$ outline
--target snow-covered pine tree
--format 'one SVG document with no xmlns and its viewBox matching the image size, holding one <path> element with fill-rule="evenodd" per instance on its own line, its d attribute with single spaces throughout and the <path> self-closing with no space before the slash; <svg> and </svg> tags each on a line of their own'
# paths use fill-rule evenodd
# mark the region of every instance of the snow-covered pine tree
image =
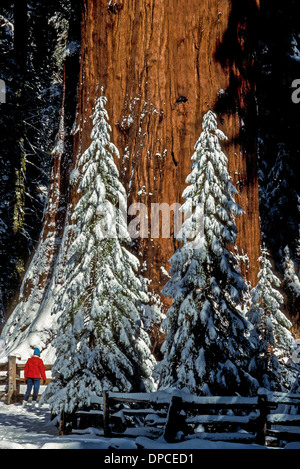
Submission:
<svg viewBox="0 0 300 469">
<path fill-rule="evenodd" d="M 0 326 L 1 330 L 5 322 L 5 312 L 3 302 L 3 297 L 1 287 L 0 285 Z"/>
<path fill-rule="evenodd" d="M 258 260 L 261 267 L 258 276 L 258 283 L 251 291 L 251 306 L 248 313 L 248 317 L 253 326 L 251 333 L 251 340 L 255 343 L 257 350 L 251 360 L 250 367 L 251 374 L 256 377 L 262 387 L 272 390 L 281 390 L 285 388 L 286 374 L 284 367 L 284 361 L 286 361 L 291 357 L 294 340 L 290 329 L 292 325 L 285 315 L 281 310 L 281 306 L 284 302 L 283 297 L 279 291 L 281 283 L 277 276 L 274 274 L 267 249 L 264 246 L 261 250 L 261 255 Z"/>
<path fill-rule="evenodd" d="M 116 388 L 123 391 L 152 389 L 153 381 L 151 376 L 154 364 L 154 359 L 149 348 L 149 339 L 143 327 L 139 306 L 148 299 L 141 289 L 141 283 L 137 275 L 138 260 L 127 248 L 126 244 L 130 243 L 124 212 L 126 205 L 126 193 L 118 178 L 119 174 L 114 161 L 114 155 L 119 156 L 116 148 L 110 141 L 110 128 L 105 107 L 107 99 L 102 96 L 96 100 L 90 146 L 79 159 L 79 167 L 81 174 L 78 192 L 80 197 L 74 209 L 75 237 L 70 249 L 70 254 L 64 281 L 59 292 L 55 312 L 59 314 L 59 328 L 55 343 L 57 358 L 52 369 L 53 379 L 44 393 L 44 400 L 49 403 L 53 413 L 65 412 L 70 414 L 74 409 L 89 406 L 92 395 L 102 395 L 102 390 Z"/>
<path fill-rule="evenodd" d="M 300 238 L 298 238 L 296 244 L 296 255 L 299 262 L 300 260 Z"/>
<path fill-rule="evenodd" d="M 247 372 L 248 358 L 251 345 L 247 336 L 247 322 L 240 310 L 242 295 L 246 287 L 233 256 L 228 249 L 228 245 L 234 245 L 238 234 L 233 217 L 244 212 L 235 202 L 233 196 L 238 193 L 230 180 L 227 168 L 227 158 L 221 149 L 220 140 L 226 140 L 225 135 L 217 127 L 216 115 L 210 111 L 204 115 L 201 135 L 195 146 L 191 171 L 185 182 L 190 183 L 183 193 L 185 201 L 181 209 L 186 213 L 193 213 L 184 222 L 177 238 L 182 241 L 182 245 L 171 258 L 171 278 L 162 291 L 164 295 L 174 300 L 168 311 L 164 326 L 167 335 L 162 347 L 163 359 L 157 366 L 155 373 L 159 378 L 161 387 L 188 388 L 192 393 L 208 395 L 231 395 L 237 393 L 247 395 L 256 389 L 257 383 Z"/>
<path fill-rule="evenodd" d="M 262 211 L 262 230 L 270 248 L 275 256 L 276 260 L 283 260 L 282 252 L 286 244 L 289 244 L 295 252 L 295 240 L 299 233 L 300 213 L 299 209 L 298 172 L 298 159 L 294 151 L 290 150 L 288 144 L 280 143 L 271 151 L 276 155 L 275 161 L 271 161 L 270 165 L 264 162 L 265 168 L 262 174 L 265 173 L 261 181 L 261 191 L 263 195 L 261 199 Z M 285 229 L 276 229 L 277 226 L 285 227 Z M 263 149 L 262 151 L 262 161 L 264 158 Z"/>
<path fill-rule="evenodd" d="M 283 264 L 284 276 L 284 280 L 288 296 L 290 297 L 290 303 L 293 309 L 299 310 L 300 298 L 300 279 L 298 275 L 295 270 L 295 263 L 291 258 L 290 251 L 288 245 L 284 249 L 284 260 Z M 298 247 L 295 253 L 299 259 Z"/>
</svg>

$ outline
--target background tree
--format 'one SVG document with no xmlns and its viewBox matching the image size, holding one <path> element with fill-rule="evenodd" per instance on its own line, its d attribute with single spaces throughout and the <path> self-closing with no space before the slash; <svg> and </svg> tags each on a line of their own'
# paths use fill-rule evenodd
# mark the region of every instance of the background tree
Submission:
<svg viewBox="0 0 300 469">
<path fill-rule="evenodd" d="M 295 320 L 299 321 L 300 301 L 300 289 L 299 266 L 300 255 L 299 248 L 299 240 L 298 243 L 298 249 L 296 249 L 296 254 L 292 255 L 288 246 L 285 247 L 283 251 L 284 253 L 284 258 L 282 263 L 283 275 L 283 284 L 287 297 L 288 310 L 291 318 L 294 322 L 293 327 L 295 323 Z"/>
<path fill-rule="evenodd" d="M 293 259 L 295 259 L 296 242 L 299 236 L 300 213 L 299 208 L 299 185 L 298 176 L 299 146 L 298 141 L 300 117 L 300 105 L 293 102 L 292 95 L 295 90 L 292 86 L 294 80 L 298 78 L 300 51 L 299 25 L 297 16 L 298 6 L 297 0 L 288 0 L 284 2 L 268 0 L 262 0 L 260 4 L 260 21 L 257 25 L 260 39 L 256 57 L 257 84 L 258 128 L 258 147 L 260 183 L 260 212 L 263 240 L 270 253 L 275 261 L 274 267 L 280 275 L 284 275 L 284 248 L 288 244 Z M 286 306 L 286 311 L 293 323 L 295 332 L 299 326 L 299 310 L 294 307 L 295 301 L 290 292 L 286 291 L 289 300 Z"/>
<path fill-rule="evenodd" d="M 252 358 L 250 368 L 251 372 L 258 380 L 263 387 L 273 390 L 281 390 L 285 384 L 284 359 L 287 361 L 291 356 L 292 348 L 294 340 L 290 330 L 292 325 L 281 310 L 284 301 L 282 295 L 279 291 L 281 283 L 277 276 L 273 273 L 273 269 L 270 261 L 268 258 L 269 254 L 266 248 L 262 248 L 261 255 L 259 259 L 261 269 L 258 275 L 258 282 L 256 287 L 251 290 L 252 304 L 248 314 L 249 319 L 254 326 L 254 328 L 251 334 L 251 338 L 255 343 L 257 350 Z"/>
<path fill-rule="evenodd" d="M 36 245 L 40 235 L 53 161 L 52 151 L 55 145 L 63 97 L 63 75 L 68 76 L 69 66 L 72 61 L 72 77 L 76 87 L 70 87 L 71 92 L 67 104 L 66 121 L 71 118 L 71 128 L 74 121 L 74 109 L 71 101 L 76 102 L 76 91 L 79 67 L 79 46 L 71 58 L 66 52 L 68 44 L 80 39 L 79 0 L 68 0 L 48 2 L 25 0 L 16 1 L 2 0 L 0 10 L 1 26 L 3 20 L 10 25 L 11 30 L 1 38 L 0 77 L 5 81 L 7 90 L 6 105 L 1 105 L 0 116 L 1 134 L 0 169 L 0 285 L 3 295 L 3 303 L 7 317 L 14 305 L 12 300 L 24 274 L 26 264 Z M 70 156 L 70 147 L 64 151 Z"/>
</svg>

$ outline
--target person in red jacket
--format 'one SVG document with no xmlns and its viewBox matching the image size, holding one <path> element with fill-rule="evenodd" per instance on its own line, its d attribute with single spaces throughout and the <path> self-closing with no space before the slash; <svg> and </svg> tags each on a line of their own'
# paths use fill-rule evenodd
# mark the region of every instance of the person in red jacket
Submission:
<svg viewBox="0 0 300 469">
<path fill-rule="evenodd" d="M 33 393 L 32 400 L 34 404 L 37 399 L 40 386 L 41 378 L 46 382 L 46 376 L 44 363 L 40 357 L 40 350 L 35 347 L 33 356 L 27 360 L 24 371 L 24 377 L 26 381 L 27 385 L 27 389 L 24 398 L 24 404 L 26 404 L 28 400 L 31 393 L 33 387 Z"/>
</svg>

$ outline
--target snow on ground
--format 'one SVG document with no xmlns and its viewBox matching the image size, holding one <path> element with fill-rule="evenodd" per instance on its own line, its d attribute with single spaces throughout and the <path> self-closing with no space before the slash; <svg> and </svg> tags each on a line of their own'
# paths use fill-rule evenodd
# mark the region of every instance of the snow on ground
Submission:
<svg viewBox="0 0 300 469">
<path fill-rule="evenodd" d="M 50 414 L 49 407 L 45 405 L 33 407 L 30 404 L 24 408 L 19 404 L 8 405 L 0 401 L 0 449 L 96 449 L 119 448 L 136 449 L 135 441 L 115 439 L 112 439 L 96 436 L 102 431 L 91 428 L 71 435 L 63 436 L 59 436 L 55 421 L 50 421 Z"/>
<path fill-rule="evenodd" d="M 135 438 L 106 438 L 102 435 L 100 430 L 94 428 L 78 431 L 70 435 L 63 436 L 59 436 L 55 421 L 50 421 L 50 414 L 49 407 L 45 405 L 33 407 L 29 405 L 23 409 L 22 404 L 16 404 L 8 405 L 0 401 L 0 449 L 92 449 L 115 450 L 137 450 L 140 445 L 147 450 L 174 450 L 178 451 L 204 449 L 266 449 L 257 445 L 204 441 L 202 440 L 198 441 L 192 440 L 185 442 L 169 444 L 162 440 L 151 440 L 142 436 Z M 296 443 L 285 446 L 287 448 L 300 449 L 300 443 Z"/>
</svg>

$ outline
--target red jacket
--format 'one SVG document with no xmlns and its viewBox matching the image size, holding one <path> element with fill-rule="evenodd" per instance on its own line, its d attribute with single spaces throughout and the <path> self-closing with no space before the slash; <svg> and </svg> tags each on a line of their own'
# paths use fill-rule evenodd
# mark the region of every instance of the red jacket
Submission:
<svg viewBox="0 0 300 469">
<path fill-rule="evenodd" d="M 25 380 L 28 378 L 34 378 L 46 380 L 46 376 L 44 363 L 43 363 L 42 359 L 37 356 L 33 356 L 27 360 L 24 371 L 24 376 Z"/>
</svg>

